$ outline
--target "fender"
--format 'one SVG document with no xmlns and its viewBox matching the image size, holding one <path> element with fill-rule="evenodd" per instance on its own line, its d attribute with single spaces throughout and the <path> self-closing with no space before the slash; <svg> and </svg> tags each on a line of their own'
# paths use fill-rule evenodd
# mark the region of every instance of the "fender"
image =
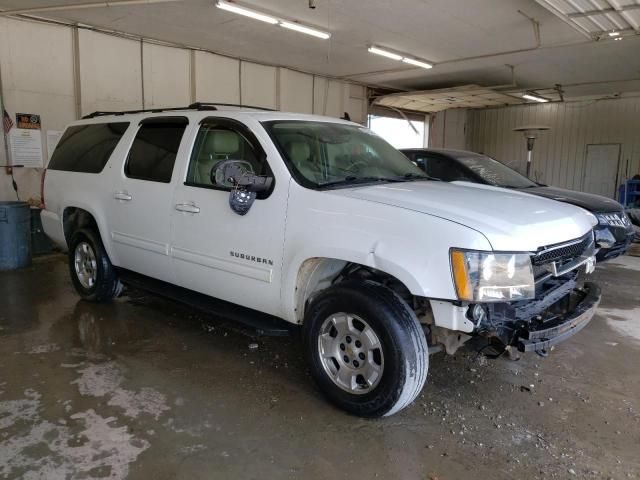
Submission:
<svg viewBox="0 0 640 480">
<path fill-rule="evenodd" d="M 371 202 L 336 194 L 329 191 L 318 191 L 306 189 L 292 182 L 290 190 L 283 262 L 283 272 L 281 292 L 282 317 L 290 321 L 298 323 L 298 276 L 305 262 L 312 258 L 324 258 L 359 264 L 382 271 L 402 282 L 413 295 L 429 298 L 456 300 L 449 262 L 449 250 L 451 246 L 471 249 L 492 250 L 488 240 L 480 233 L 466 226 L 440 218 L 413 211 L 380 204 L 372 206 Z"/>
</svg>

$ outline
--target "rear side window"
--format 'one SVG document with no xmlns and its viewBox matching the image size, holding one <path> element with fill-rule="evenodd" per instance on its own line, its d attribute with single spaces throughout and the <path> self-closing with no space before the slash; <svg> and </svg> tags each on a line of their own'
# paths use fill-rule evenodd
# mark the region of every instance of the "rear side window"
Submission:
<svg viewBox="0 0 640 480">
<path fill-rule="evenodd" d="M 97 174 L 101 172 L 129 125 L 128 122 L 111 123 L 70 126 L 64 133 L 49 162 L 48 169 L 66 171 Z"/>
<path fill-rule="evenodd" d="M 144 120 L 141 125 L 131 148 L 125 168 L 125 175 L 131 178 L 166 183 L 170 183 L 174 165 L 181 140 L 188 122 L 185 117 L 161 117 Z"/>
</svg>

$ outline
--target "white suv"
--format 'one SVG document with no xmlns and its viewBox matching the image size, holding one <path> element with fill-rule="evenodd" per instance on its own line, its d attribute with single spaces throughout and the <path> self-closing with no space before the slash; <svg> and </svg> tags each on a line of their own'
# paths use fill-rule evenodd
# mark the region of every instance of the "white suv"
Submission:
<svg viewBox="0 0 640 480">
<path fill-rule="evenodd" d="M 120 294 L 122 282 L 139 285 L 280 334 L 284 325 L 301 327 L 308 365 L 322 392 L 333 402 L 351 413 L 372 417 L 393 414 L 414 401 L 427 377 L 429 353 L 443 349 L 451 353 L 473 336 L 485 336 L 498 351 L 510 348 L 544 354 L 548 348 L 578 331 L 590 321 L 600 299 L 599 287 L 582 279 L 594 267 L 593 215 L 577 207 L 500 188 L 457 185 L 433 180 L 385 141 L 358 124 L 331 118 L 210 104 L 194 104 L 188 108 L 115 113 L 97 112 L 69 125 L 54 153 L 45 180 L 46 208 L 41 217 L 47 234 L 68 251 L 72 282 L 83 299 L 105 302 Z"/>
</svg>

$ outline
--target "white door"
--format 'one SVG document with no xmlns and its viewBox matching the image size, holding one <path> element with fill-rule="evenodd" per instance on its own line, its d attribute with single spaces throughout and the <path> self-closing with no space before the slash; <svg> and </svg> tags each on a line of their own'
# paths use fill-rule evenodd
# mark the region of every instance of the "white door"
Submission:
<svg viewBox="0 0 640 480">
<path fill-rule="evenodd" d="M 617 178 L 620 155 L 620 144 L 587 144 L 585 168 L 583 186 L 583 191 L 601 195 L 611 198 L 615 198 L 617 186 Z"/>
<path fill-rule="evenodd" d="M 244 160 L 251 164 L 255 174 L 271 174 L 263 149 L 258 141 L 248 129 L 238 121 L 214 117 L 204 120 L 196 137 L 184 183 L 179 181 L 174 193 L 171 250 L 177 283 L 182 286 L 214 297 L 276 315 L 280 315 L 280 282 L 288 188 L 288 184 L 274 184 L 272 191 L 258 197 L 247 214 L 243 216 L 237 214 L 229 207 L 229 189 L 214 186 L 211 180 L 211 172 L 219 162 L 227 159 Z"/>
<path fill-rule="evenodd" d="M 142 120 L 123 167 L 112 183 L 109 220 L 112 245 L 120 266 L 127 269 L 162 280 L 172 282 L 174 278 L 169 254 L 170 230 L 173 191 L 174 165 L 187 123 L 186 117 L 155 117 Z"/>
</svg>

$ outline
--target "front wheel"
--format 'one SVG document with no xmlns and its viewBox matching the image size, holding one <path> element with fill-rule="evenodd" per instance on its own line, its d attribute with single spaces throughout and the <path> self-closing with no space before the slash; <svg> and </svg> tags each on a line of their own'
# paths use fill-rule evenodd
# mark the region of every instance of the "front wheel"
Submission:
<svg viewBox="0 0 640 480">
<path fill-rule="evenodd" d="M 428 345 L 423 331 L 411 308 L 395 293 L 382 285 L 372 282 L 352 282 L 348 281 L 329 288 L 313 299 L 306 312 L 303 333 L 307 360 L 312 376 L 326 397 L 337 406 L 353 414 L 365 417 L 389 416 L 409 405 L 419 394 L 426 380 L 428 367 Z"/>
</svg>

